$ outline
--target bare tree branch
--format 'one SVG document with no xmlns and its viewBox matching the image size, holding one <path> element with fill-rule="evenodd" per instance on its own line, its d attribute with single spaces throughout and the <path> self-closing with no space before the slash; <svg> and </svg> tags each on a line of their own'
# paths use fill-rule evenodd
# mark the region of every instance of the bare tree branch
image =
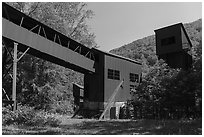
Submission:
<svg viewBox="0 0 204 137">
<path fill-rule="evenodd" d="M 83 3 L 78 11 L 78 12 L 82 12 L 81 11 L 84 7 L 85 5 L 86 7 L 86 3 Z"/>
<path fill-rule="evenodd" d="M 22 12 L 24 12 L 22 4 L 22 2 L 17 2 L 18 6 L 19 4 L 20 9 L 18 9 Z"/>
<path fill-rule="evenodd" d="M 39 3 L 38 1 L 34 9 L 28 13 L 28 17 L 29 16 L 38 8 Z"/>
</svg>

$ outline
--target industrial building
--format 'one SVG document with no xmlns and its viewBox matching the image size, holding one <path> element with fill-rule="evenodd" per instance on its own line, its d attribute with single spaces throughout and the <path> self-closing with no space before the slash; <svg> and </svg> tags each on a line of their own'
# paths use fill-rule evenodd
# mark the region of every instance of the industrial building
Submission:
<svg viewBox="0 0 204 137">
<path fill-rule="evenodd" d="M 156 54 L 157 54 L 159 58 L 164 59 L 169 66 L 173 68 L 182 68 L 186 70 L 190 68 L 192 64 L 192 57 L 191 52 L 192 44 L 182 23 L 178 23 L 170 26 L 165 27 L 155 30 L 156 38 Z"/>
<path fill-rule="evenodd" d="M 137 61 L 136 61 L 116 55 L 102 51 L 93 48 L 92 50 L 95 55 L 97 55 L 98 64 L 95 67 L 95 73 L 93 74 L 88 73 L 84 75 L 84 87 L 80 86 L 81 85 L 74 84 L 73 91 L 77 100 L 83 99 L 83 105 L 83 109 L 90 110 L 104 110 L 109 101 L 109 100 L 117 86 L 123 81 L 122 86 L 112 102 L 116 102 L 112 105 L 118 109 L 121 105 L 129 99 L 131 99 L 131 93 L 132 89 L 136 89 L 136 88 L 139 84 L 141 77 L 142 70 L 141 67 L 142 64 Z M 104 116 L 109 117 L 109 113 L 108 113 Z M 76 101 L 76 105 L 81 103 Z M 84 93 L 81 93 L 83 88 Z"/>
<path fill-rule="evenodd" d="M 73 83 L 73 90 L 74 102 L 78 109 L 75 114 L 80 110 L 87 111 L 92 111 L 99 112 L 101 118 L 107 118 L 116 117 L 119 111 L 120 106 L 129 99 L 131 99 L 131 91 L 137 88 L 137 87 L 141 81 L 142 68 L 142 64 L 140 61 L 136 61 L 110 53 L 93 48 L 89 48 L 51 28 L 19 11 L 3 2 L 2 4 L 2 30 L 3 52 L 2 66 L 3 74 L 3 79 L 4 79 L 12 65 L 8 66 L 6 60 L 10 57 L 13 62 L 13 89 L 11 94 L 4 90 L 4 86 L 2 91 L 6 98 L 2 103 L 10 103 L 15 107 L 17 103 L 16 96 L 16 84 L 17 62 L 26 54 L 30 54 L 37 57 L 51 62 L 84 74 L 84 84 L 83 86 Z M 188 36 L 182 23 L 181 23 L 155 30 L 156 36 L 156 54 L 161 58 L 165 60 L 170 67 L 177 68 L 190 69 L 192 62 L 191 49 L 192 45 Z M 17 57 L 18 51 L 24 52 L 18 59 Z M 14 53 L 11 53 L 12 49 Z"/>
<path fill-rule="evenodd" d="M 138 61 L 133 60 L 109 53 L 98 50 L 99 49 L 91 48 L 91 49 L 83 45 L 78 42 L 73 40 L 53 29 L 41 23 L 8 5 L 6 3 L 2 3 L 2 39 L 4 44 L 5 52 L 3 53 L 6 57 L 3 60 L 3 71 L 6 71 L 11 68 L 6 67 L 6 61 L 7 54 L 10 55 L 11 50 L 8 50 L 9 48 L 14 50 L 13 65 L 13 88 L 12 95 L 8 95 L 7 98 L 9 100 L 16 106 L 17 102 L 16 97 L 16 79 L 17 63 L 26 53 L 51 62 L 65 67 L 84 74 L 84 87 L 73 83 L 73 94 L 75 98 L 75 104 L 80 106 L 84 110 L 94 110 L 103 112 L 101 117 L 110 117 L 110 113 L 111 107 L 115 107 L 119 108 L 121 103 L 126 101 L 131 98 L 131 90 L 137 87 L 140 81 L 142 70 L 141 68 L 142 64 Z M 17 59 L 17 51 L 23 52 L 22 56 Z M 8 94 L 5 91 L 4 94 Z M 114 110 L 113 113 L 117 113 Z"/>
<path fill-rule="evenodd" d="M 96 49 L 91 50 L 97 55 L 98 55 L 99 62 L 98 60 L 98 66 L 95 67 L 96 73 L 94 74 L 85 74 L 84 81 L 84 97 L 89 101 L 84 103 L 85 107 L 88 107 L 88 109 L 98 109 L 103 110 L 106 105 L 109 101 L 109 100 L 117 86 L 123 81 L 122 86 L 117 94 L 114 99 L 114 103 L 115 101 L 117 106 L 121 103 L 126 101 L 131 98 L 131 90 L 139 85 L 141 75 L 142 71 L 141 66 L 142 64 L 137 61 L 136 61 L 116 55 L 98 50 Z M 116 103 L 118 102 L 119 104 Z"/>
</svg>

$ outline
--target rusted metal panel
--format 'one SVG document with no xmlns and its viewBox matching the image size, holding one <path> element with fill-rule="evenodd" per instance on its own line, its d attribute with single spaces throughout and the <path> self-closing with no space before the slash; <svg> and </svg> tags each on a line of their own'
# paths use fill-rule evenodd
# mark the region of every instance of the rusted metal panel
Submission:
<svg viewBox="0 0 204 137">
<path fill-rule="evenodd" d="M 77 53 L 69 49 L 47 39 L 31 32 L 3 18 L 2 19 L 2 34 L 3 36 L 28 46 L 41 52 L 43 52 L 66 62 L 68 62 L 71 64 L 75 64 L 75 65 L 92 72 L 95 72 L 95 68 L 94 67 L 95 63 L 94 61 L 84 57 L 84 56 Z"/>
<path fill-rule="evenodd" d="M 122 90 L 121 88 L 120 91 L 116 96 L 115 101 L 118 102 L 123 102 L 131 98 L 130 91 L 130 85 L 134 84 L 138 84 L 136 82 L 134 83 L 130 82 L 130 73 L 132 73 L 140 75 L 142 71 L 141 66 L 140 64 L 137 64 L 133 62 L 119 58 L 113 56 L 109 56 L 108 54 L 106 55 L 105 56 L 104 81 L 104 101 L 107 101 L 110 97 L 112 94 L 114 90 L 121 81 L 124 80 L 124 82 L 122 86 Z M 120 78 L 119 80 L 113 79 L 109 79 L 108 76 L 108 69 L 118 70 L 120 73 Z"/>
</svg>

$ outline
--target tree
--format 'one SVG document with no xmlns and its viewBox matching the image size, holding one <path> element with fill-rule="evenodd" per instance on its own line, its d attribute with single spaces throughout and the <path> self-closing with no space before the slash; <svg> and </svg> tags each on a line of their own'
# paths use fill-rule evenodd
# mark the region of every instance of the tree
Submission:
<svg viewBox="0 0 204 137">
<path fill-rule="evenodd" d="M 188 114 L 188 117 L 195 116 L 194 112 L 201 116 L 201 112 L 202 108 L 201 106 L 202 98 L 202 19 L 197 20 L 197 21 L 190 23 L 184 25 L 185 28 L 193 46 L 192 45 L 192 50 L 193 64 L 191 69 L 187 71 L 174 69 L 169 68 L 164 62 L 158 60 L 156 54 L 155 35 L 150 36 L 134 41 L 119 48 L 111 50 L 110 52 L 127 57 L 134 59 L 140 59 L 142 62 L 142 68 L 143 78 L 142 82 L 136 91 L 134 95 L 134 100 L 132 100 L 133 105 L 135 109 L 135 117 L 140 118 L 146 118 L 150 117 L 155 118 L 176 118 L 184 116 L 184 114 Z"/>
<path fill-rule="evenodd" d="M 159 60 L 143 79 L 142 83 L 141 83 L 136 91 L 135 90 L 134 97 L 132 103 L 136 112 L 135 113 L 135 117 L 146 118 L 180 118 L 185 117 L 189 118 L 191 117 L 195 118 L 196 117 L 201 116 L 201 100 L 202 100 L 201 96 L 202 78 L 199 71 L 193 71 L 193 67 L 191 70 L 174 69 L 170 68 L 161 60 Z"/>
<path fill-rule="evenodd" d="M 72 101 L 71 83 L 76 82 L 83 85 L 83 75 L 66 68 L 59 66 L 38 58 L 26 54 L 18 64 L 18 81 L 17 85 L 18 101 L 23 104 L 28 104 L 35 107 L 39 109 L 46 109 L 54 107 L 59 102 L 66 101 L 64 102 L 70 105 L 69 101 Z M 60 32 L 85 45 L 89 47 L 96 47 L 96 44 L 94 40 L 95 36 L 93 33 L 91 33 L 86 21 L 93 17 L 93 12 L 87 9 L 87 3 L 71 2 L 67 3 L 55 2 L 48 2 L 44 3 L 38 2 L 13 2 L 8 4 L 10 5 L 31 17 Z M 7 81 L 3 81 L 3 83 L 8 89 L 11 84 L 11 80 L 7 76 Z"/>
</svg>

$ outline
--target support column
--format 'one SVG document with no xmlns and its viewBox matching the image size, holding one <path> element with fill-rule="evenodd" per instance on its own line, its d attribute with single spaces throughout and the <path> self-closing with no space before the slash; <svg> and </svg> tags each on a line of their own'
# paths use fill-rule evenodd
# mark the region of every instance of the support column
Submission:
<svg viewBox="0 0 204 137">
<path fill-rule="evenodd" d="M 14 54 L 13 58 L 14 56 L 13 61 L 13 83 L 12 98 L 13 103 L 14 101 L 13 106 L 13 110 L 15 111 L 17 108 L 16 93 L 16 82 L 17 68 L 17 49 L 18 43 L 15 43 L 14 41 Z"/>
</svg>

